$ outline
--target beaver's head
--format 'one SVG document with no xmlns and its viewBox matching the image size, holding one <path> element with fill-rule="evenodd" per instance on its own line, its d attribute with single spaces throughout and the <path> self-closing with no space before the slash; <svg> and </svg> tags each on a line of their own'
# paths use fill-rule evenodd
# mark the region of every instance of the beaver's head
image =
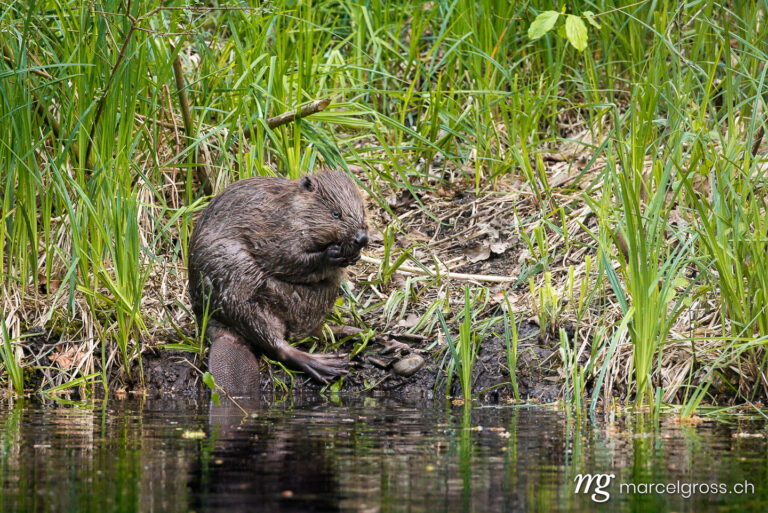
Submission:
<svg viewBox="0 0 768 513">
<path fill-rule="evenodd" d="M 310 216 L 304 219 L 310 226 L 310 231 L 318 249 L 324 249 L 335 244 L 340 248 L 343 259 L 342 267 L 354 264 L 360 257 L 360 251 L 368 244 L 368 233 L 364 205 L 353 180 L 344 172 L 324 172 L 301 178 L 298 183 L 301 194 L 313 195 L 305 197 L 307 203 L 312 205 Z"/>
</svg>

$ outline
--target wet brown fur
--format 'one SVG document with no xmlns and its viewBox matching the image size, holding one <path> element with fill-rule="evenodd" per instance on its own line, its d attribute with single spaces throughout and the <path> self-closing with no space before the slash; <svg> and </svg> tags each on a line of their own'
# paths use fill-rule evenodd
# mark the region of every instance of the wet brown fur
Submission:
<svg viewBox="0 0 768 513">
<path fill-rule="evenodd" d="M 366 229 L 365 213 L 362 201 L 352 179 L 344 173 L 326 172 L 293 181 L 280 178 L 257 177 L 236 182 L 215 198 L 196 221 L 190 243 L 188 259 L 190 294 L 195 315 L 201 320 L 207 311 L 210 317 L 206 334 L 213 344 L 226 342 L 236 336 L 255 353 L 263 353 L 296 369 L 303 370 L 321 382 L 345 373 L 346 361 L 338 355 L 309 355 L 290 346 L 285 340 L 316 332 L 337 299 L 345 268 L 358 260 L 361 245 L 354 242 Z M 231 365 L 226 361 L 209 363 L 222 374 L 231 373 L 239 357 L 232 348 Z M 216 354 L 229 354 L 220 349 Z"/>
</svg>

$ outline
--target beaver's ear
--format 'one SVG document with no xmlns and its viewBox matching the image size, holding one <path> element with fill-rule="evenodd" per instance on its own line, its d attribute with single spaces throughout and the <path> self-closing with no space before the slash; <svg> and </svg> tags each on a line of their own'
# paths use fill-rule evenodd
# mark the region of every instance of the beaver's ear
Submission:
<svg viewBox="0 0 768 513">
<path fill-rule="evenodd" d="M 314 190 L 315 189 L 315 185 L 312 180 L 309 176 L 303 176 L 299 181 L 299 185 L 302 190 L 310 192 Z"/>
</svg>

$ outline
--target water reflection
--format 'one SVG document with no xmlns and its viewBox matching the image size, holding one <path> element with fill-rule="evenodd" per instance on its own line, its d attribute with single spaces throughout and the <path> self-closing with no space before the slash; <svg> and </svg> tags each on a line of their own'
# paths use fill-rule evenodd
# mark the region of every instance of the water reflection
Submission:
<svg viewBox="0 0 768 513">
<path fill-rule="evenodd" d="M 254 415 L 245 417 L 232 405 L 215 406 L 176 399 L 147 402 L 111 402 L 107 405 L 62 407 L 34 404 L 0 405 L 0 511 L 297 511 L 464 511 L 594 511 L 596 507 L 622 511 L 727 511 L 766 510 L 766 463 L 765 423 L 737 418 L 727 423 L 680 424 L 669 417 L 657 425 L 642 417 L 607 417 L 595 423 L 572 422 L 560 411 L 539 407 L 450 407 L 430 401 L 404 403 L 383 398 L 346 398 L 342 406 L 314 398 L 292 403 L 268 401 L 244 403 Z M 733 484 L 749 480 L 756 488 L 750 494 L 663 494 L 621 493 L 619 483 L 673 483 L 677 482 Z M 589 494 L 574 493 L 576 474 L 612 473 L 616 476 L 606 489 L 611 498 L 604 507 L 592 502 Z"/>
</svg>

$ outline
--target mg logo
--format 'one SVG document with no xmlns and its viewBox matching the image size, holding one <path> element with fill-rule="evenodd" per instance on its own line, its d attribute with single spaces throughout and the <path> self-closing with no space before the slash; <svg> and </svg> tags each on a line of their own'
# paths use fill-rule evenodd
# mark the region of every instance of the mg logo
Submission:
<svg viewBox="0 0 768 513">
<path fill-rule="evenodd" d="M 615 477 L 615 474 L 577 474 L 573 481 L 576 483 L 575 493 L 581 493 L 588 494 L 592 492 L 590 497 L 593 502 L 604 503 L 610 499 L 610 493 L 606 490 Z"/>
</svg>

